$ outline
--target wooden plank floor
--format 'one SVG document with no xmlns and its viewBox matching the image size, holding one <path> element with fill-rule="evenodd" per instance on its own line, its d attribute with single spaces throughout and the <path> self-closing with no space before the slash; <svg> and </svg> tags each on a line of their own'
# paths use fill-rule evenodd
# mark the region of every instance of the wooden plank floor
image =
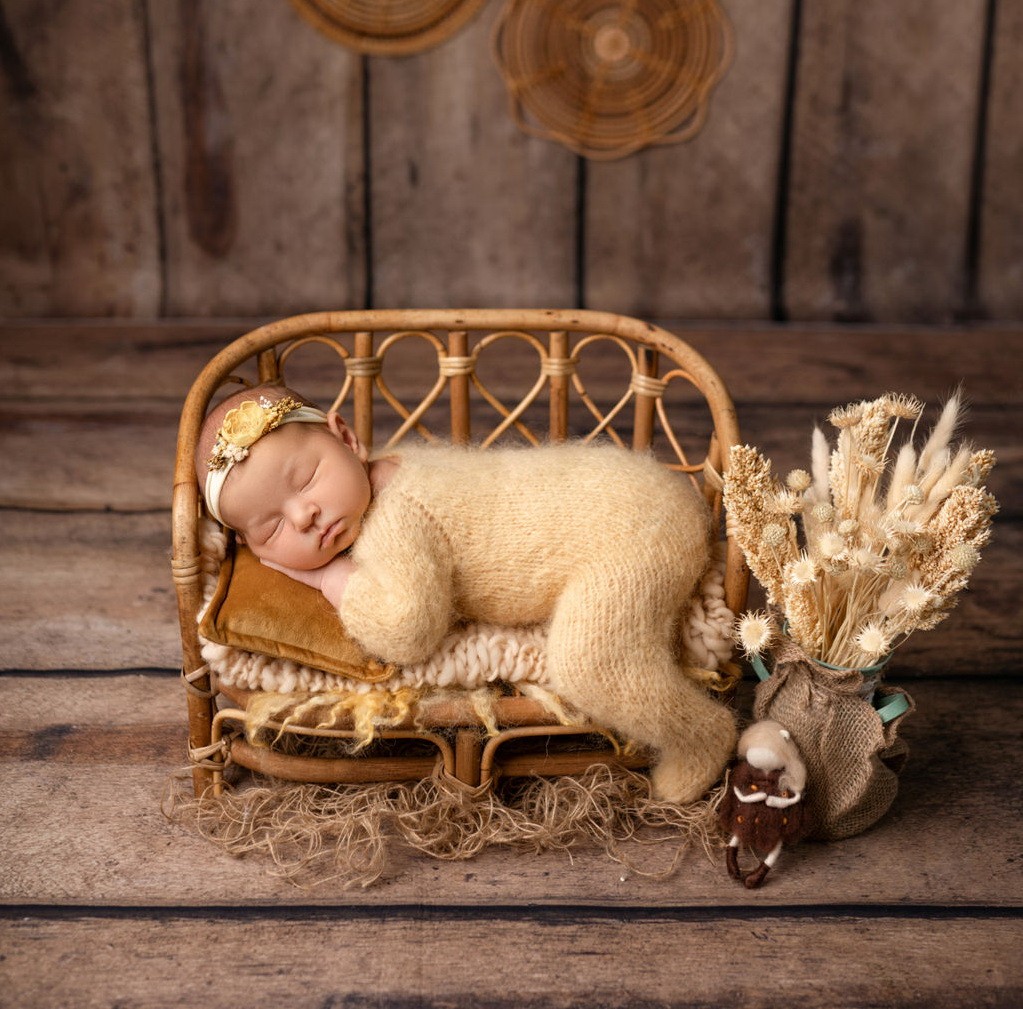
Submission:
<svg viewBox="0 0 1023 1009">
<path fill-rule="evenodd" d="M 1023 426 L 1023 332 L 720 327 L 686 335 L 712 359 L 736 395 L 744 437 L 770 451 L 781 469 L 805 462 L 811 424 L 839 402 L 897 388 L 936 402 L 962 379 L 973 408 L 965 434 L 1000 454 L 990 485 L 1003 503 L 994 538 L 970 592 L 946 624 L 910 642 L 894 665 L 893 678 L 912 691 L 919 709 L 904 727 L 913 752 L 893 811 L 871 832 L 838 844 L 805 844 L 786 854 L 762 891 L 750 894 L 733 885 L 720 866 L 693 854 L 668 881 L 643 877 L 595 853 L 537 856 L 498 851 L 455 865 L 396 854 L 383 883 L 366 891 L 298 890 L 257 862 L 225 857 L 159 811 L 167 776 L 184 763 L 184 710 L 169 563 L 169 491 L 177 412 L 190 379 L 213 351 L 248 327 L 238 322 L 147 324 L 47 323 L 0 326 L 0 357 L 9 389 L 0 424 L 0 769 L 0 1006 L 227 1006 L 272 1000 L 295 1006 L 928 1006 L 1017 1006 L 1023 1003 L 1023 809 L 1021 805 L 1023 526 L 1019 432 Z M 629 849 L 641 866 L 660 867 L 662 852 Z"/>
</svg>

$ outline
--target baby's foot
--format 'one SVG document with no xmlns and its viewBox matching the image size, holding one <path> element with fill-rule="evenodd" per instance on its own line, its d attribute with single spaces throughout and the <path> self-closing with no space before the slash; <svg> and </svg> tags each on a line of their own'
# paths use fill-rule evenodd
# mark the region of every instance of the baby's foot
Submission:
<svg viewBox="0 0 1023 1009">
<path fill-rule="evenodd" d="M 706 754 L 682 754 L 665 750 L 651 770 L 652 791 L 655 798 L 678 804 L 686 804 L 700 799 L 719 778 L 727 760 L 727 754 L 720 759 Z"/>
</svg>

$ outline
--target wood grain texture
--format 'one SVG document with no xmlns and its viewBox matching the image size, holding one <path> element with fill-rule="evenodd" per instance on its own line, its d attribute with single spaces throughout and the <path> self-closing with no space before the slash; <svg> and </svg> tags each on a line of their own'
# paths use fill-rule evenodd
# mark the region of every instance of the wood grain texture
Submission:
<svg viewBox="0 0 1023 1009">
<path fill-rule="evenodd" d="M 729 324 L 705 325 L 677 319 L 653 320 L 692 344 L 716 367 L 738 404 L 782 404 L 830 407 L 854 399 L 874 397 L 889 388 L 913 393 L 934 405 L 961 382 L 969 401 L 984 406 L 1018 404 L 1023 398 L 1023 328 L 1011 325 L 939 327 Z M 169 321 L 142 323 L 64 322 L 0 323 L 0 366 L 24 397 L 168 400 L 179 404 L 201 367 L 231 340 L 257 327 L 264 319 L 214 321 Z M 403 393 L 424 382 L 417 372 L 423 361 L 410 355 L 405 365 L 397 355 L 389 359 L 388 381 Z M 494 378 L 508 386 L 529 374 L 536 357 L 508 355 Z"/>
<path fill-rule="evenodd" d="M 129 906 L 264 903 L 284 907 L 297 901 L 334 906 L 583 905 L 598 907 L 794 907 L 865 906 L 1022 907 L 1017 863 L 1023 831 L 1019 817 L 1003 815 L 1006 795 L 1014 794 L 1019 761 L 991 757 L 1013 752 L 1023 709 L 1023 686 L 1008 679 L 933 678 L 909 684 L 918 708 L 902 727 L 911 750 L 894 807 L 873 830 L 842 842 L 804 844 L 785 852 L 765 887 L 753 897 L 726 877 L 722 857 L 712 862 L 693 851 L 670 879 L 644 877 L 590 849 L 566 854 L 494 849 L 469 862 L 445 863 L 395 850 L 383 882 L 366 891 L 344 891 L 331 883 L 303 891 L 276 877 L 268 860 L 227 856 L 197 836 L 186 820 L 169 823 L 158 808 L 169 776 L 185 762 L 185 692 L 175 677 L 131 674 L 113 676 L 0 675 L 0 773 L 3 777 L 0 903 L 125 905 Z M 655 872 L 670 865 L 672 848 L 630 844 L 623 849 L 637 868 Z M 739 704 L 748 711 L 751 691 L 746 685 Z"/>
<path fill-rule="evenodd" d="M 145 25 L 135 0 L 114 0 L 96 6 L 60 0 L 42 4 L 26 0 L 4 3 L 0 26 L 3 36 L 5 80 L 0 113 L 0 277 L 0 316 L 85 315 L 150 316 L 160 310 L 160 254 L 146 74 Z"/>
<path fill-rule="evenodd" d="M 59 669 L 180 668 L 180 641 L 170 567 L 170 511 L 153 514 L 116 514 L 99 512 L 72 514 L 9 511 L 0 513 L 0 571 L 0 610 L 5 616 L 0 628 L 0 668 Z"/>
<path fill-rule="evenodd" d="M 984 313 L 991 318 L 1023 318 L 1023 149 L 1023 136 L 1018 126 L 1023 119 L 1023 5 L 1002 1 L 995 6 L 992 58 L 984 169 L 979 259 L 978 293 Z"/>
<path fill-rule="evenodd" d="M 788 193 L 784 299 L 790 318 L 937 322 L 951 319 L 962 307 L 965 290 L 965 258 L 972 161 L 983 50 L 985 0 L 970 0 L 941 7 L 923 0 L 891 4 L 881 0 L 826 0 L 803 4 Z"/>
<path fill-rule="evenodd" d="M 85 913 L 68 918 L 24 917 L 2 923 L 8 993 L 21 1007 L 74 1004 L 85 1009 L 115 1004 L 237 1006 L 244 986 L 258 983 L 261 999 L 309 1009 L 472 1005 L 511 1009 L 599 1006 L 613 1009 L 719 1005 L 816 1007 L 913 1006 L 946 1009 L 962 1006 L 1016 1007 L 1023 989 L 1017 952 L 1021 928 L 1016 920 L 935 921 L 826 916 L 810 921 L 770 914 L 752 921 L 731 919 L 622 921 L 615 915 L 537 921 L 433 916 L 429 914 L 375 915 L 350 921 L 301 914 L 275 918 L 148 916 L 142 919 Z"/>
<path fill-rule="evenodd" d="M 59 399 L 86 396 L 102 403 L 112 400 L 170 400 L 180 408 L 187 391 L 203 366 L 229 342 L 258 325 L 256 320 L 187 322 L 69 321 L 64 320 L 0 323 L 0 366 L 24 399 Z"/>
<path fill-rule="evenodd" d="M 488 38 L 499 7 L 491 3 L 469 26 L 444 45 L 407 59 L 369 61 L 369 103 L 372 177 L 373 305 L 397 308 L 432 306 L 544 307 L 573 304 L 575 296 L 575 250 L 576 158 L 563 148 L 521 135 L 505 110 L 504 88 L 488 52 Z"/>
<path fill-rule="evenodd" d="M 819 1 L 722 0 L 736 27 L 737 61 L 712 97 L 708 124 L 692 143 L 640 153 L 616 164 L 581 163 L 559 145 L 522 136 L 508 114 L 505 88 L 486 50 L 498 2 L 445 45 L 408 59 L 363 59 L 315 31 L 283 0 L 112 0 L 96 9 L 66 0 L 7 0 L 0 26 L 4 65 L 0 174 L 0 313 L 9 317 L 269 314 L 360 304 L 569 305 L 580 299 L 595 307 L 700 318 L 769 318 L 774 284 L 783 280 L 782 306 L 791 318 L 931 322 L 975 315 L 1012 321 L 1023 317 L 1020 108 L 1021 14 L 1010 0 Z M 790 54 L 798 58 L 791 137 L 786 135 L 786 69 Z M 971 206 L 976 142 L 986 115 L 977 206 Z M 990 54 L 984 52 L 986 11 L 996 12 Z M 793 51 L 789 32 L 793 10 L 801 11 L 801 30 Z M 791 172 L 780 180 L 783 149 L 791 154 Z"/>
<path fill-rule="evenodd" d="M 944 401 L 961 382 L 968 401 L 978 404 L 1011 404 L 1023 398 L 1023 331 L 1018 327 L 921 327 L 796 324 L 773 326 L 723 326 L 718 329 L 668 321 L 661 324 L 698 348 L 719 370 L 737 403 L 806 404 L 838 405 L 852 400 L 874 398 L 889 389 L 914 393 L 931 405 Z"/>
<path fill-rule="evenodd" d="M 772 240 L 792 0 L 766 0 L 753 4 L 735 0 L 723 4 L 735 28 L 736 57 L 730 70 L 711 95 L 707 122 L 691 142 L 649 150 L 613 163 L 588 163 L 585 214 L 585 301 L 588 306 L 631 314 L 709 318 L 766 318 L 770 316 Z"/>
<path fill-rule="evenodd" d="M 0 473 L 0 507 L 66 511 L 84 509 L 129 511 L 169 509 L 179 412 L 177 404 L 70 400 L 56 403 L 27 403 L 17 410 L 0 410 L 0 452 L 10 465 Z"/>
<path fill-rule="evenodd" d="M 9 733 L 15 730 L 28 732 L 51 731 L 54 725 L 66 722 L 77 730 L 158 724 L 171 724 L 185 715 L 184 689 L 175 675 L 128 671 L 118 674 L 94 674 L 74 673 L 8 674 L 0 677 L 0 732 Z M 41 697 L 54 697 L 54 704 L 40 704 Z"/>
<path fill-rule="evenodd" d="M 360 58 L 318 34 L 286 3 L 184 1 L 176 4 L 147 0 L 151 24 L 154 96 L 163 179 L 166 244 L 166 298 L 162 315 L 217 315 L 273 313 L 361 305 L 365 292 L 365 256 Z"/>
</svg>

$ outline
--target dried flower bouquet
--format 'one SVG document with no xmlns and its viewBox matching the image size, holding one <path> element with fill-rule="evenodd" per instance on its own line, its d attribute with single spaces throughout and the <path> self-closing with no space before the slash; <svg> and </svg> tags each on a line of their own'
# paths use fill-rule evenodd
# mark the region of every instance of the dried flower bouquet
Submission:
<svg viewBox="0 0 1023 1009">
<path fill-rule="evenodd" d="M 811 658 L 839 667 L 862 668 L 875 664 L 916 630 L 933 628 L 951 611 L 988 541 L 997 503 L 983 485 L 995 461 L 994 452 L 951 444 L 961 413 L 960 397 L 952 396 L 919 452 L 913 442 L 924 407 L 915 397 L 890 394 L 833 410 L 828 421 L 839 431 L 833 448 L 819 428 L 813 431 L 811 471 L 793 470 L 781 484 L 772 473 L 771 463 L 751 446 L 734 446 L 723 488 L 729 521 L 753 573 L 765 588 L 769 606 L 785 620 L 787 633 Z M 738 636 L 747 653 L 757 655 L 771 644 L 778 631 L 771 613 L 748 613 L 739 621 Z M 910 429 L 901 447 L 894 448 L 899 427 Z"/>
</svg>

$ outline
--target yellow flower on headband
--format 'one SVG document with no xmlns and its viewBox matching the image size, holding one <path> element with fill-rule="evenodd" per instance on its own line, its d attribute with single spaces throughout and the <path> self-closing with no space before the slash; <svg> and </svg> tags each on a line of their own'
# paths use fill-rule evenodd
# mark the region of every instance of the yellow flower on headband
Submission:
<svg viewBox="0 0 1023 1009">
<path fill-rule="evenodd" d="M 227 443 L 240 447 L 249 447 L 267 431 L 269 424 L 268 411 L 254 401 L 248 400 L 228 412 L 225 417 L 219 433 L 221 438 Z"/>
<path fill-rule="evenodd" d="M 273 402 L 264 398 L 259 402 L 252 400 L 243 401 L 239 406 L 227 411 L 208 461 L 209 468 L 215 471 L 222 470 L 231 464 L 244 460 L 248 455 L 249 447 L 270 431 L 278 427 L 287 414 L 300 408 L 301 404 L 289 395 Z"/>
</svg>

